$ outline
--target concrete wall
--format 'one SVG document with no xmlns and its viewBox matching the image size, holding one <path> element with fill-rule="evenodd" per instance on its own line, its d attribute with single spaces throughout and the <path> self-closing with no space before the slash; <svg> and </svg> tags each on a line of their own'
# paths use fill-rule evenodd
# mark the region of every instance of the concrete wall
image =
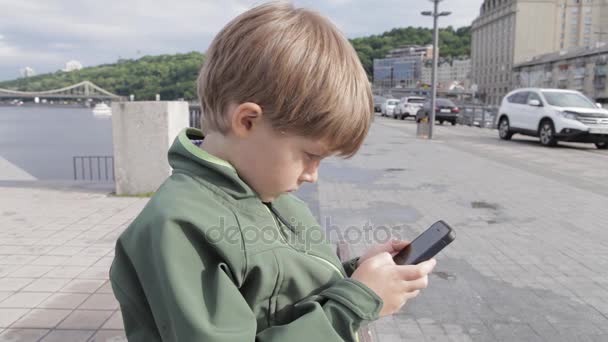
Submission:
<svg viewBox="0 0 608 342">
<path fill-rule="evenodd" d="M 189 110 L 187 102 L 158 102 L 120 102 L 112 104 L 113 148 L 114 154 L 116 191 L 116 195 L 133 195 L 154 192 L 171 173 L 167 158 L 168 149 L 181 130 L 189 125 Z"/>
</svg>

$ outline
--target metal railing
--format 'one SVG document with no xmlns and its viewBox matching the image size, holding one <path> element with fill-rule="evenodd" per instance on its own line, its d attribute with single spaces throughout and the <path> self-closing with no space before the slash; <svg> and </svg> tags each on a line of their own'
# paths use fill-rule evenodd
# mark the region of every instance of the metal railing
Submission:
<svg viewBox="0 0 608 342">
<path fill-rule="evenodd" d="M 196 105 L 192 104 L 189 107 L 190 117 L 189 122 L 190 120 L 190 127 L 201 129 L 201 109 L 199 105 L 197 103 Z"/>
<path fill-rule="evenodd" d="M 105 181 L 115 181 L 114 166 L 114 160 L 113 156 L 73 156 L 73 162 L 74 180 Z"/>
<path fill-rule="evenodd" d="M 461 105 L 460 108 L 461 110 L 459 119 L 459 123 L 463 125 L 476 126 L 482 128 L 496 128 L 496 119 L 498 111 L 497 107 L 490 106 L 474 105 Z"/>
</svg>

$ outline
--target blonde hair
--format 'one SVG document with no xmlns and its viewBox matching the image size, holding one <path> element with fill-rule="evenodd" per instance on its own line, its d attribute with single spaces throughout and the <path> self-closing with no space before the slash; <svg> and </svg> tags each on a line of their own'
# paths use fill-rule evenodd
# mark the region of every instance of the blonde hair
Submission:
<svg viewBox="0 0 608 342">
<path fill-rule="evenodd" d="M 260 105 L 271 126 L 276 130 L 305 137 L 323 139 L 329 142 L 331 151 L 345 157 L 350 157 L 358 151 L 369 130 L 373 116 L 373 98 L 368 79 L 355 51 L 349 42 L 329 20 L 317 13 L 306 9 L 296 8 L 287 2 L 271 2 L 249 10 L 229 22 L 215 38 L 207 52 L 205 62 L 198 79 L 198 90 L 202 111 L 202 126 L 206 132 L 210 130 L 228 134 L 230 123 L 225 112 L 230 104 L 252 102 Z"/>
</svg>

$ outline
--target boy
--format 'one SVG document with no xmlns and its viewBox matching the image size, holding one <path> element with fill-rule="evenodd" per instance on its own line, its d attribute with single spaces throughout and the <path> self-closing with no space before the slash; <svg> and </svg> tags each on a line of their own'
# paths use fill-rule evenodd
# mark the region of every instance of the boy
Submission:
<svg viewBox="0 0 608 342">
<path fill-rule="evenodd" d="M 332 154 L 349 157 L 356 153 L 368 132 L 373 115 L 373 102 L 368 80 L 353 48 L 330 22 L 318 14 L 283 3 L 269 3 L 247 11 L 228 24 L 212 42 L 198 80 L 204 132 L 187 128 L 176 139 L 169 152 L 169 161 L 174 170 L 140 214 L 117 241 L 115 258 L 111 271 L 112 287 L 121 307 L 126 333 L 130 341 L 353 341 L 361 324 L 395 312 L 427 284 L 427 275 L 435 264 L 434 260 L 415 266 L 396 266 L 391 257 L 408 242 L 395 242 L 375 247 L 360 258 L 342 264 L 326 242 L 315 238 L 324 234 L 305 204 L 290 194 L 305 182 L 316 182 L 319 161 Z"/>
</svg>

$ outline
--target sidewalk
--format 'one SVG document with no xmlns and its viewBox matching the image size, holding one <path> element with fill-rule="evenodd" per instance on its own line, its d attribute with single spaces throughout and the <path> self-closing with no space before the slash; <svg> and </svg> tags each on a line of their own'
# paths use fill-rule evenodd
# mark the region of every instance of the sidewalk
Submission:
<svg viewBox="0 0 608 342">
<path fill-rule="evenodd" d="M 304 196 L 324 226 L 329 222 L 345 237 L 349 226 L 397 227 L 392 232 L 410 240 L 440 218 L 455 227 L 457 239 L 438 258 L 439 264 L 431 277 L 429 287 L 398 314 L 369 325 L 377 341 L 604 341 L 608 338 L 608 233 L 606 228 L 608 195 L 601 187 L 590 189 L 590 179 L 582 186 L 562 182 L 550 173 L 546 175 L 511 161 L 513 149 L 521 149 L 532 155 L 539 154 L 546 160 L 577 152 L 566 150 L 545 150 L 523 144 L 495 145 L 488 131 L 461 127 L 445 127 L 456 135 L 442 140 L 443 128 L 438 130 L 439 141 L 420 141 L 413 137 L 413 125 L 378 119 L 362 151 L 351 160 L 327 160 L 321 168 L 319 184 L 304 189 Z M 115 239 L 146 203 L 147 199 L 109 197 L 105 191 L 46 185 L 42 188 L 3 181 L 0 174 L 0 341 L 124 341 L 121 317 L 107 280 Z M 350 255 L 361 254 L 370 243 L 351 235 Z M 467 142 L 468 137 L 482 140 L 475 144 Z M 484 156 L 491 149 L 494 158 Z"/>
<path fill-rule="evenodd" d="M 374 227 L 395 227 L 398 235 L 411 240 L 437 220 L 442 219 L 451 224 L 456 232 L 456 241 L 438 256 L 438 265 L 430 278 L 429 288 L 396 315 L 380 320 L 370 327 L 380 341 L 608 341 L 608 231 L 608 192 L 602 187 L 588 188 L 592 182 L 604 182 L 608 155 L 566 147 L 547 149 L 532 141 L 501 142 L 494 131 L 465 127 L 439 127 L 434 141 L 415 140 L 415 125 L 378 118 L 362 152 L 351 161 L 327 161 L 322 170 L 318 187 L 322 221 L 330 217 L 332 224 L 342 227 L 361 226 L 369 220 Z M 351 244 L 351 254 L 362 254 L 368 243 Z M 550 169 L 537 169 L 537 163 L 552 165 Z M 594 175 L 591 171 L 603 172 L 604 176 Z M 570 165 L 570 160 L 578 160 L 580 164 Z"/>
<path fill-rule="evenodd" d="M 146 199 L 108 197 L 105 192 L 73 189 L 64 190 L 21 187 L 10 187 L 3 185 L 0 191 L 0 341 L 37 341 L 44 336 L 43 341 L 123 341 L 122 320 L 108 281 L 108 272 L 113 256 L 113 249 L 116 238 L 146 203 Z"/>
</svg>

